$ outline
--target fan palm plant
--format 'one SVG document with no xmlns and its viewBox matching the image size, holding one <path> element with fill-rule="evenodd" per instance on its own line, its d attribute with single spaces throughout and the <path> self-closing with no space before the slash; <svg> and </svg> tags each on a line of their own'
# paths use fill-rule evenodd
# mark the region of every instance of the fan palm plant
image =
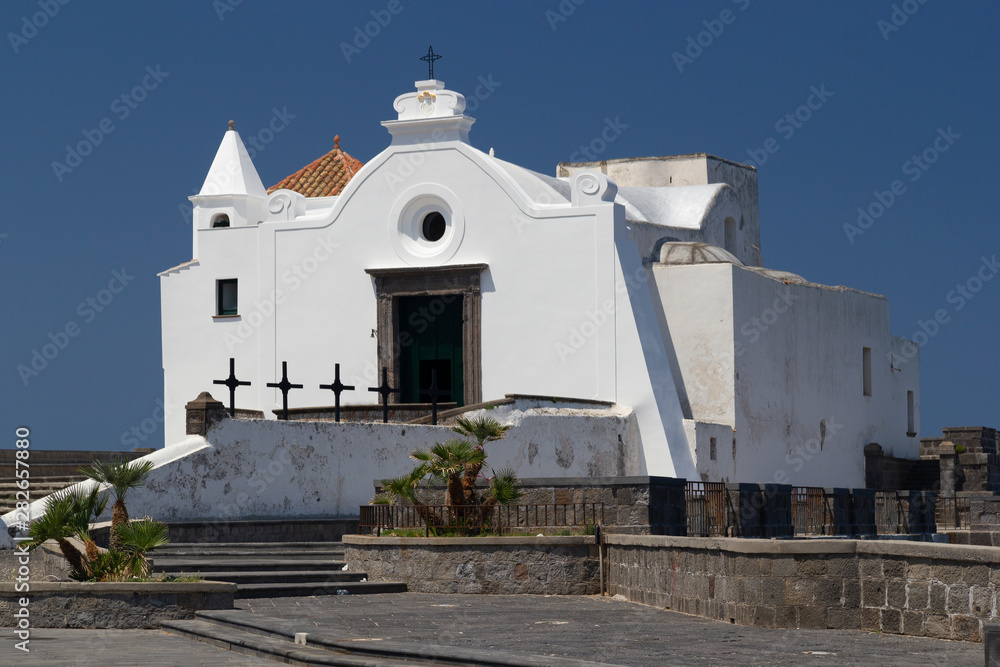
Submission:
<svg viewBox="0 0 1000 667">
<path fill-rule="evenodd" d="M 74 509 L 73 514 L 75 521 L 74 527 L 78 538 L 84 543 L 86 556 L 89 561 L 94 561 L 100 553 L 99 549 L 90 535 L 89 528 L 90 522 L 104 513 L 108 502 L 107 494 L 101 493 L 99 485 L 95 484 L 88 489 L 79 487 L 67 493 L 71 498 Z"/>
<path fill-rule="evenodd" d="M 521 499 L 525 494 L 521 487 L 521 483 L 515 471 L 509 468 L 505 468 L 494 472 L 482 499 L 482 508 L 487 509 L 497 505 L 509 504 Z"/>
<path fill-rule="evenodd" d="M 123 458 L 113 462 L 97 460 L 90 466 L 79 468 L 80 473 L 100 483 L 111 487 L 115 501 L 113 506 L 110 545 L 112 549 L 121 550 L 122 544 L 119 534 L 121 527 L 129 523 L 129 516 L 124 500 L 127 492 L 131 489 L 143 486 L 147 477 L 153 468 L 153 463 L 149 461 L 128 461 Z"/>
<path fill-rule="evenodd" d="M 129 568 L 133 576 L 144 578 L 150 575 L 150 563 L 145 556 L 146 552 L 169 543 L 167 525 L 149 518 L 145 518 L 140 520 L 132 521 L 122 527 L 119 532 L 125 551 L 130 557 Z"/>
<path fill-rule="evenodd" d="M 428 474 L 426 466 L 422 464 L 414 468 L 410 473 L 394 478 L 382 480 L 382 493 L 373 498 L 372 504 L 392 504 L 401 499 L 408 501 L 412 504 L 417 514 L 431 530 L 436 530 L 444 525 L 440 517 L 435 514 L 423 503 L 419 499 L 417 492 L 420 483 Z"/>
<path fill-rule="evenodd" d="M 490 416 L 480 416 L 471 419 L 459 417 L 456 421 L 457 425 L 452 427 L 453 431 L 474 442 L 473 447 L 480 450 L 484 453 L 481 461 L 471 461 L 465 466 L 461 481 L 462 488 L 465 504 L 474 504 L 475 488 L 486 458 L 485 449 L 486 443 L 502 439 L 511 426 L 506 424 L 501 424 Z"/>
<path fill-rule="evenodd" d="M 74 578 L 85 579 L 91 575 L 91 562 L 97 559 L 101 553 L 89 535 L 89 524 L 92 519 L 104 511 L 107 503 L 107 498 L 95 484 L 89 489 L 77 488 L 72 491 L 64 491 L 51 495 L 45 504 L 45 513 L 30 524 L 29 531 L 31 538 L 28 549 L 33 550 L 49 539 L 56 541 L 63 555 L 69 564 Z M 85 555 L 70 541 L 71 537 L 77 537 L 85 543 Z"/>
<path fill-rule="evenodd" d="M 470 468 L 481 469 L 486 459 L 486 454 L 483 448 L 474 446 L 467 441 L 455 439 L 444 443 L 438 443 L 429 449 L 419 449 L 410 454 L 412 458 L 424 464 L 425 472 L 447 485 L 447 504 L 455 506 L 474 505 L 472 494 L 465 493 L 463 478 Z"/>
</svg>

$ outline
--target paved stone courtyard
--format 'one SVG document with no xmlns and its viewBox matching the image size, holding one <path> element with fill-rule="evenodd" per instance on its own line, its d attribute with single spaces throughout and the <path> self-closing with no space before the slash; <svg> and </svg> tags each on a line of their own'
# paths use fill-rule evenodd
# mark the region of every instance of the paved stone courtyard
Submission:
<svg viewBox="0 0 1000 667">
<path fill-rule="evenodd" d="M 403 640 L 577 658 L 632 667 L 672 665 L 827 665 L 932 666 L 982 665 L 983 644 L 834 630 L 774 630 L 731 625 L 636 604 L 593 596 L 490 596 L 405 593 L 391 595 L 237 600 L 236 607 L 269 616 L 303 620 L 303 632 L 314 626 L 363 637 Z"/>
<path fill-rule="evenodd" d="M 302 631 L 318 628 L 348 636 L 390 639 L 570 657 L 633 667 L 672 665 L 876 665 L 880 667 L 922 665 L 954 666 L 983 664 L 983 645 L 979 644 L 848 631 L 796 630 L 772 630 L 731 625 L 607 598 L 581 597 L 436 595 L 409 593 L 388 595 L 338 596 L 237 600 L 237 607 L 267 616 L 302 622 Z M 0 646 L 0 664 L 59 666 L 82 665 L 272 665 L 276 663 L 245 656 L 156 631 L 70 630 L 35 630 L 29 655 L 14 649 L 13 631 L 3 628 Z"/>
</svg>

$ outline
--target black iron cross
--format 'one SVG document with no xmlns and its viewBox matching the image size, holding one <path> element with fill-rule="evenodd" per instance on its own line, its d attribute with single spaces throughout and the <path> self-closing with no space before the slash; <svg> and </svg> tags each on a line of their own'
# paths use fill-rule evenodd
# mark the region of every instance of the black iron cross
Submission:
<svg viewBox="0 0 1000 667">
<path fill-rule="evenodd" d="M 354 390 L 356 386 L 347 386 L 342 383 L 340 377 L 340 365 L 338 362 L 335 366 L 335 381 L 331 384 L 319 385 L 319 388 L 332 390 L 335 394 L 335 421 L 340 423 L 340 396 L 343 391 L 348 390 Z"/>
<path fill-rule="evenodd" d="M 290 383 L 287 377 L 287 362 L 282 361 L 282 380 L 278 383 L 267 383 L 267 387 L 277 388 L 281 390 L 283 397 L 283 406 L 282 419 L 288 421 L 288 393 L 290 389 L 303 388 L 303 384 L 294 384 Z"/>
<path fill-rule="evenodd" d="M 434 79 L 434 62 L 437 60 L 442 58 L 444 56 L 434 54 L 432 46 L 430 46 L 428 52 L 425 56 L 421 57 L 420 60 L 427 62 L 429 70 L 428 79 Z"/>
<path fill-rule="evenodd" d="M 380 386 L 367 388 L 371 392 L 376 392 L 381 395 L 383 414 L 383 423 L 388 423 L 388 399 L 391 394 L 396 394 L 401 393 L 401 389 L 395 389 L 390 386 L 387 380 L 387 367 L 382 367 L 382 382 Z"/>
<path fill-rule="evenodd" d="M 437 426 L 437 411 L 438 399 L 443 396 L 451 394 L 449 393 L 451 392 L 440 389 L 437 382 L 437 368 L 431 368 L 431 385 L 425 392 L 430 396 L 432 405 L 432 424 Z"/>
<path fill-rule="evenodd" d="M 235 418 L 235 392 L 237 387 L 242 386 L 251 386 L 251 381 L 240 381 L 236 379 L 234 369 L 235 358 L 230 358 L 230 372 L 229 377 L 225 380 L 214 380 L 212 384 L 224 385 L 228 387 L 230 392 L 229 411 L 231 418 Z"/>
</svg>

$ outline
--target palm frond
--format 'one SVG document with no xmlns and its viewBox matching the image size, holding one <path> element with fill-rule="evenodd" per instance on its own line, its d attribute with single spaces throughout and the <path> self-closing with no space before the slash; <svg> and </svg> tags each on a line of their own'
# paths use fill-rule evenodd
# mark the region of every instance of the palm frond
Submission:
<svg viewBox="0 0 1000 667">
<path fill-rule="evenodd" d="M 112 487 L 115 499 L 122 500 L 129 489 L 141 487 L 155 465 L 150 461 L 131 461 L 121 458 L 115 461 L 109 461 L 95 460 L 90 466 L 80 467 L 79 472 L 89 478 Z"/>
<path fill-rule="evenodd" d="M 427 472 L 424 465 L 415 467 L 410 473 L 394 478 L 386 479 L 382 480 L 382 487 L 384 492 L 394 499 L 399 498 L 411 501 L 412 503 L 417 504 L 417 488 L 421 480 L 426 476 Z"/>
<path fill-rule="evenodd" d="M 522 489 L 520 481 L 515 471 L 509 468 L 505 468 L 498 471 L 493 471 L 493 475 L 486 493 L 487 498 L 493 503 L 502 505 L 515 502 L 525 495 Z"/>
<path fill-rule="evenodd" d="M 453 431 L 463 436 L 474 440 L 477 447 L 482 447 L 488 442 L 502 439 L 512 426 L 508 424 L 502 424 L 494 418 L 487 416 L 481 416 L 473 418 L 466 418 L 460 417 L 456 420 L 457 426 L 452 426 Z"/>
<path fill-rule="evenodd" d="M 164 523 L 148 519 L 130 521 L 119 528 L 119 535 L 122 543 L 127 551 L 141 554 L 169 543 L 167 527 Z"/>
</svg>

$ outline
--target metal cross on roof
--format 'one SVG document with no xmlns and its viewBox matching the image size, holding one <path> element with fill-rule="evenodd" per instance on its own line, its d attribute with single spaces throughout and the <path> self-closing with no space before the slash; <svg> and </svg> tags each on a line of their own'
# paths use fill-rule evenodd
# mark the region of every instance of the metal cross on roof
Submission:
<svg viewBox="0 0 1000 667">
<path fill-rule="evenodd" d="M 277 388 L 281 390 L 283 398 L 283 406 L 282 419 L 288 421 L 288 392 L 290 389 L 303 388 L 303 384 L 294 384 L 290 383 L 287 377 L 287 362 L 282 361 L 282 380 L 278 383 L 267 383 L 267 387 Z"/>
<path fill-rule="evenodd" d="M 380 386 L 367 388 L 371 392 L 376 392 L 381 395 L 383 414 L 383 423 L 388 423 L 388 397 L 392 394 L 397 394 L 401 393 L 401 389 L 395 389 L 390 386 L 387 379 L 387 368 L 382 366 L 382 381 Z"/>
<path fill-rule="evenodd" d="M 434 62 L 437 60 L 442 58 L 443 56 L 436 54 L 434 54 L 432 46 L 429 46 L 428 53 L 419 59 L 426 62 L 427 62 L 429 70 L 428 79 L 434 79 Z"/>
<path fill-rule="evenodd" d="M 340 376 L 340 365 L 338 362 L 335 366 L 335 379 L 333 383 L 324 385 L 323 384 L 319 385 L 319 388 L 332 390 L 335 394 L 335 421 L 340 423 L 340 396 L 343 391 L 348 390 L 354 390 L 355 386 L 344 385 L 341 381 Z"/>
<path fill-rule="evenodd" d="M 230 357 L 230 370 L 229 377 L 225 380 L 214 380 L 212 384 L 224 385 L 228 387 L 230 392 L 229 411 L 230 417 L 235 419 L 235 392 L 237 387 L 242 386 L 251 386 L 251 381 L 239 381 L 235 376 L 234 367 L 235 359 Z"/>
<path fill-rule="evenodd" d="M 425 392 L 430 396 L 432 405 L 432 424 L 437 426 L 437 415 L 438 411 L 437 407 L 439 398 L 450 394 L 450 392 L 440 389 L 437 382 L 437 368 L 431 368 L 431 385 Z"/>
</svg>

